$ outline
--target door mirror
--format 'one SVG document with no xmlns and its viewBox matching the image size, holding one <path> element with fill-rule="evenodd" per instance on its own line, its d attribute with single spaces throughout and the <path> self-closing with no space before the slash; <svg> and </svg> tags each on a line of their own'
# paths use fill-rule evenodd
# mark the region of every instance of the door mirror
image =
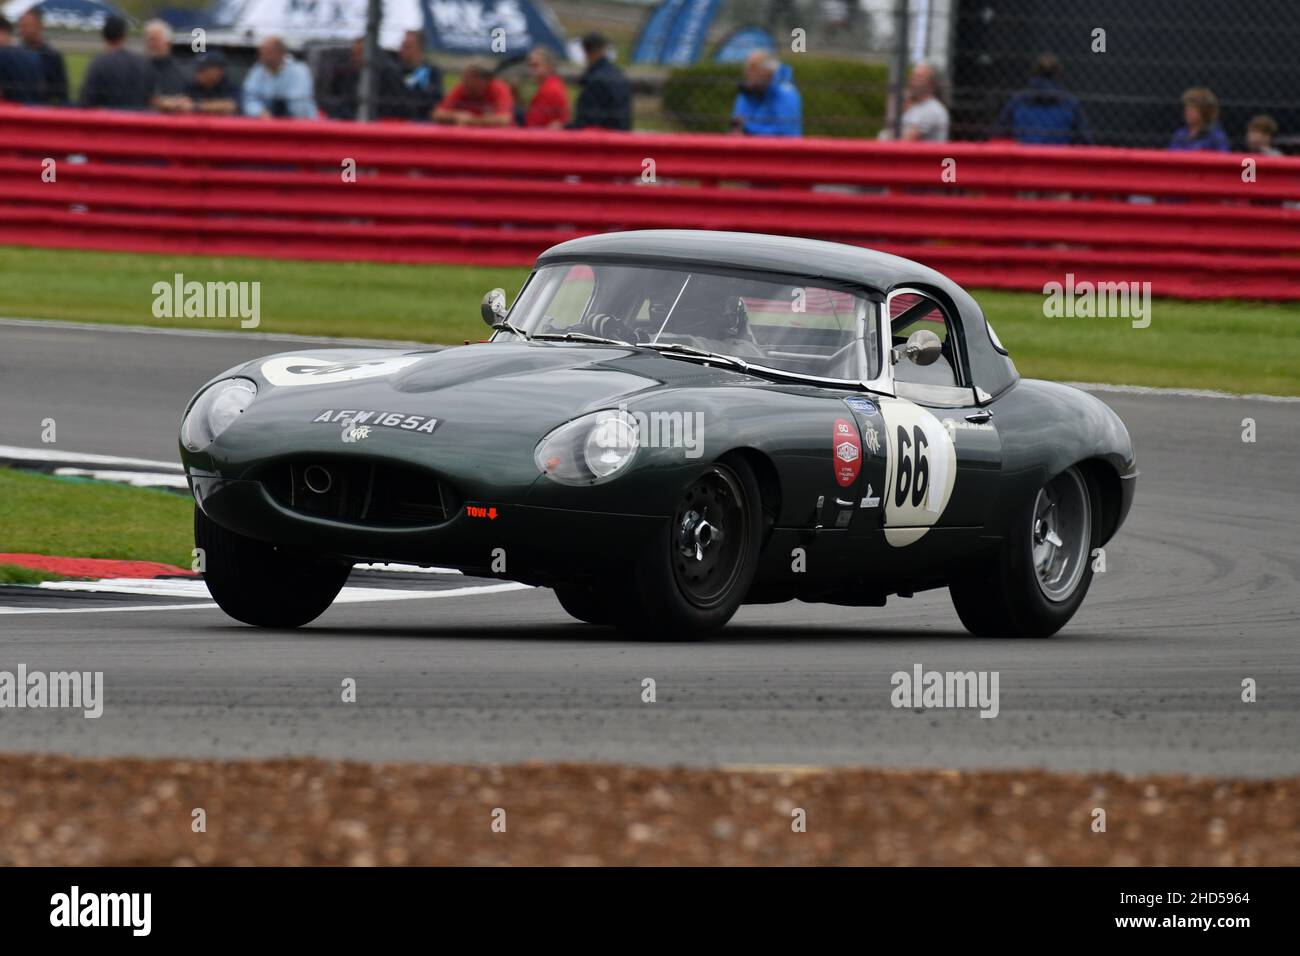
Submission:
<svg viewBox="0 0 1300 956">
<path fill-rule="evenodd" d="M 904 345 L 897 346 L 892 350 L 893 360 L 895 364 L 901 359 L 906 359 L 920 366 L 927 366 L 933 364 L 941 355 L 942 343 L 938 336 L 933 332 L 927 329 L 918 329 L 911 334 Z"/>
<path fill-rule="evenodd" d="M 487 325 L 494 328 L 505 320 L 508 312 L 505 291 L 501 288 L 495 288 L 485 294 L 481 302 L 481 316 Z"/>
</svg>

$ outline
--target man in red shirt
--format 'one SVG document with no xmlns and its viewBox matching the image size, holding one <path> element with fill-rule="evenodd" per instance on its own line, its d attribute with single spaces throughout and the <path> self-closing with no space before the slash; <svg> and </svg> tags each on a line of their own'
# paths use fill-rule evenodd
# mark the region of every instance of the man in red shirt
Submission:
<svg viewBox="0 0 1300 956">
<path fill-rule="evenodd" d="M 507 84 L 491 76 L 486 66 L 480 63 L 470 63 L 463 70 L 460 81 L 433 111 L 433 118 L 436 122 L 464 126 L 507 126 L 513 122 L 513 96 Z"/>
<path fill-rule="evenodd" d="M 528 128 L 541 128 L 558 129 L 563 128 L 570 118 L 569 98 L 563 81 L 555 72 L 555 62 L 552 53 L 544 47 L 536 47 L 530 51 L 527 57 L 527 68 L 537 84 L 537 90 L 526 111 L 523 125 Z"/>
</svg>

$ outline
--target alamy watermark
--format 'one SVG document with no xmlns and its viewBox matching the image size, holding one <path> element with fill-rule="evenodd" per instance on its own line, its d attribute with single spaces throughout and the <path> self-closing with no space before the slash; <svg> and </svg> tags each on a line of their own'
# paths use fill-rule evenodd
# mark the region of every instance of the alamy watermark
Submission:
<svg viewBox="0 0 1300 956">
<path fill-rule="evenodd" d="M 916 663 L 911 672 L 897 671 L 891 677 L 891 705 L 896 708 L 926 709 L 935 708 L 980 708 L 980 718 L 995 718 L 1000 711 L 999 694 L 1000 673 L 996 671 L 977 671 L 955 672 L 924 671 L 922 664 Z"/>
<path fill-rule="evenodd" d="M 0 670 L 0 709 L 82 709 L 84 718 L 95 719 L 103 714 L 103 672 L 57 671 L 28 671 L 26 664 L 19 664 L 16 672 Z"/>
<path fill-rule="evenodd" d="M 1129 318 L 1133 328 L 1147 328 L 1151 322 L 1151 282 L 1076 282 L 1074 273 L 1067 273 L 1064 282 L 1049 282 L 1043 285 L 1043 316 L 1050 318 Z"/>
<path fill-rule="evenodd" d="M 684 458 L 697 459 L 703 455 L 704 429 L 704 416 L 702 412 L 660 411 L 628 411 L 626 404 L 620 404 L 618 411 L 625 421 L 629 419 L 636 423 L 636 445 L 645 448 L 680 448 L 684 450 Z M 616 446 L 621 444 L 623 438 L 616 430 L 601 430 L 595 441 L 603 446 Z"/>
<path fill-rule="evenodd" d="M 152 285 L 153 302 L 152 313 L 155 318 L 239 318 L 241 328 L 250 329 L 257 328 L 260 323 L 260 281 L 186 281 L 182 273 L 175 273 L 171 282 L 159 281 Z"/>
</svg>

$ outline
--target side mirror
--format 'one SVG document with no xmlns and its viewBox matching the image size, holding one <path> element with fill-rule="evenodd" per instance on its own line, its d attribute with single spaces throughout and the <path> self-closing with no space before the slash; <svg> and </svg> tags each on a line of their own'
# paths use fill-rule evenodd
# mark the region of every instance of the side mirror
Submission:
<svg viewBox="0 0 1300 956">
<path fill-rule="evenodd" d="M 904 345 L 895 347 L 892 351 L 893 360 L 895 364 L 901 359 L 906 359 L 920 366 L 927 366 L 933 364 L 941 355 L 942 345 L 941 341 L 935 333 L 927 329 L 920 329 L 913 332 Z"/>
<path fill-rule="evenodd" d="M 482 318 L 487 325 L 494 328 L 505 320 L 508 312 L 505 291 L 501 288 L 495 288 L 486 293 L 481 301 L 480 309 Z"/>
</svg>

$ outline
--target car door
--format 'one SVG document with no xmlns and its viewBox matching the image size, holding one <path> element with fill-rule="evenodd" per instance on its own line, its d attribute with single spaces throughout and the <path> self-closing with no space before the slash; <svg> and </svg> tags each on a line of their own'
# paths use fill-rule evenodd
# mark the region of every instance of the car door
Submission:
<svg viewBox="0 0 1300 956">
<path fill-rule="evenodd" d="M 935 294 L 920 288 L 905 287 L 893 290 L 886 296 L 886 313 L 890 322 L 890 343 L 895 347 L 905 345 L 910 334 L 927 328 L 941 339 L 941 355 L 931 364 L 923 365 L 906 356 L 891 360 L 895 397 L 880 401 L 888 447 L 884 493 L 886 541 L 898 547 L 918 541 L 931 528 L 982 530 L 994 502 L 1001 466 L 1001 444 L 992 410 L 980 405 L 965 364 L 961 330 L 950 307 Z"/>
</svg>

